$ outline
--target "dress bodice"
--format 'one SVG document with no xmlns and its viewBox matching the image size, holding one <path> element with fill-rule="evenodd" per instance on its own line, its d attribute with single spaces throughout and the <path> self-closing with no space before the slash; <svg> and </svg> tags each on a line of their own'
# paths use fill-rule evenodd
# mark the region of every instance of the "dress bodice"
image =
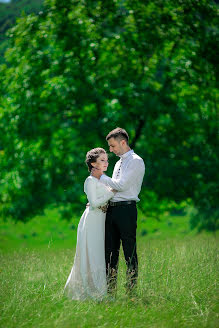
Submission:
<svg viewBox="0 0 219 328">
<path fill-rule="evenodd" d="M 89 203 L 92 208 L 96 208 L 98 207 L 106 204 L 106 202 L 114 196 L 114 194 L 107 186 L 103 184 L 96 178 L 92 176 L 89 176 L 85 181 L 84 186 L 84 190 L 87 196 Z"/>
</svg>

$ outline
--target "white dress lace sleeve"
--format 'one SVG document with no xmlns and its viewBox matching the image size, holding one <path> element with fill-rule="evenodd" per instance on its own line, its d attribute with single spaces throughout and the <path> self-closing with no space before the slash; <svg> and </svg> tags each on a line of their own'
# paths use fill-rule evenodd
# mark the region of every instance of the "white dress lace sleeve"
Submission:
<svg viewBox="0 0 219 328">
<path fill-rule="evenodd" d="M 100 184 L 99 180 L 93 177 L 88 177 L 85 183 L 84 190 L 87 196 L 89 202 L 92 207 L 95 208 L 103 205 L 110 199 L 114 196 L 114 193 L 107 187 L 101 183 Z M 98 185 L 98 189 L 97 187 Z"/>
</svg>

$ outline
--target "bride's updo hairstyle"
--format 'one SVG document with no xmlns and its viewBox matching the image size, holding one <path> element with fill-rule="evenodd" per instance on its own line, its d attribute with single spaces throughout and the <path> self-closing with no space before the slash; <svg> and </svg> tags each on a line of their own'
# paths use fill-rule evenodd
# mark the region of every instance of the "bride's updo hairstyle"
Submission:
<svg viewBox="0 0 219 328">
<path fill-rule="evenodd" d="M 88 170 L 90 173 L 93 167 L 91 163 L 92 163 L 96 162 L 97 158 L 102 154 L 106 154 L 106 151 L 102 148 L 94 148 L 87 152 L 86 157 L 85 163 L 86 163 L 88 167 Z"/>
</svg>

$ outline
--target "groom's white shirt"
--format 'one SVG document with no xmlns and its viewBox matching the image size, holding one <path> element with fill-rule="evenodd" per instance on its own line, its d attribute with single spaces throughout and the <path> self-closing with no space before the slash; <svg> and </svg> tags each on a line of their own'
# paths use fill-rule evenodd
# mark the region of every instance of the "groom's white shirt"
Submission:
<svg viewBox="0 0 219 328">
<path fill-rule="evenodd" d="M 138 195 L 140 192 L 143 179 L 145 171 L 145 167 L 143 159 L 139 155 L 135 154 L 133 150 L 131 150 L 120 156 L 120 159 L 115 165 L 112 178 L 105 175 L 100 176 L 100 181 L 118 191 L 115 195 L 111 200 L 115 202 L 120 201 L 134 200 L 138 202 L 139 200 Z"/>
</svg>

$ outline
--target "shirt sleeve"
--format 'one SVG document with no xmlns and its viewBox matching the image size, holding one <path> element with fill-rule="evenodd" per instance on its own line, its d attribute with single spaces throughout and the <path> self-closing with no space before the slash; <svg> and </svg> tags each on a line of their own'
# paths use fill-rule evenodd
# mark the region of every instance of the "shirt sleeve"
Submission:
<svg viewBox="0 0 219 328">
<path fill-rule="evenodd" d="M 117 164 L 115 164 L 112 176 L 112 178 L 117 175 L 116 174 L 116 173 L 118 169 L 119 164 L 119 160 L 118 162 L 115 163 Z M 102 184 L 103 184 L 110 187 L 108 183 L 105 179 L 100 179 Z M 107 176 L 105 174 L 102 176 Z"/>
<path fill-rule="evenodd" d="M 105 204 L 106 202 L 114 196 L 114 193 L 111 191 L 105 186 L 103 186 L 102 190 L 103 190 L 101 194 L 97 196 L 97 183 L 96 181 L 92 179 L 88 179 L 85 186 L 85 192 L 87 196 L 89 203 L 92 207 L 98 207 Z"/>
<path fill-rule="evenodd" d="M 124 191 L 128 189 L 132 184 L 135 181 L 136 177 L 140 176 L 142 177 L 144 176 L 145 168 L 143 160 L 135 159 L 133 159 L 128 166 L 126 170 L 119 179 L 111 178 L 105 175 L 101 175 L 100 181 L 106 184 L 106 183 L 112 188 L 118 191 Z"/>
</svg>

